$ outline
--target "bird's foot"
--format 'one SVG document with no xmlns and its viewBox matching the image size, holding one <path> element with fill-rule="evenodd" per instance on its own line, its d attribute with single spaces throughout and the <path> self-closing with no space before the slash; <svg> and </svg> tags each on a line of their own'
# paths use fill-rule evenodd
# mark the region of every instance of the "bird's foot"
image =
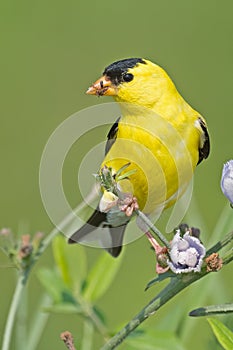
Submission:
<svg viewBox="0 0 233 350">
<path fill-rule="evenodd" d="M 125 212 L 125 215 L 129 217 L 132 216 L 132 215 L 134 211 L 139 209 L 139 204 L 138 206 L 137 198 L 135 197 L 131 194 L 127 194 L 124 199 L 120 200 L 119 207 L 122 212 Z"/>
</svg>

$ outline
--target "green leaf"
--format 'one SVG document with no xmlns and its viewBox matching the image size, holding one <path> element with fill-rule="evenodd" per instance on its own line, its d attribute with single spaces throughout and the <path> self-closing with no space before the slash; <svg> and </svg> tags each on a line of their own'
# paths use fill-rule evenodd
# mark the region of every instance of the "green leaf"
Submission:
<svg viewBox="0 0 233 350">
<path fill-rule="evenodd" d="M 191 311 L 189 314 L 191 316 L 197 317 L 210 315 L 225 314 L 229 313 L 233 313 L 233 304 L 224 304 L 222 305 L 212 305 L 204 307 L 201 307 Z"/>
<path fill-rule="evenodd" d="M 112 258 L 110 255 L 105 252 L 103 252 L 90 271 L 87 277 L 83 292 L 83 296 L 86 300 L 90 301 L 94 301 L 102 296 L 106 291 L 115 277 L 121 265 L 123 259 L 124 253 L 122 253 L 120 258 L 116 259 Z"/>
<path fill-rule="evenodd" d="M 115 177 L 119 177 L 117 176 L 119 175 L 126 169 L 128 168 L 126 167 L 129 167 L 131 163 L 129 163 L 131 162 L 127 163 L 124 165 L 119 169 L 117 171 L 115 175 Z"/>
<path fill-rule="evenodd" d="M 228 202 L 227 204 L 223 209 L 219 216 L 218 215 L 218 220 L 216 224 L 214 225 L 214 229 L 210 236 L 209 240 L 208 241 L 208 245 L 212 245 L 213 244 L 218 240 L 219 240 L 229 232 L 231 232 L 232 231 L 233 221 L 232 209 L 230 208 Z"/>
<path fill-rule="evenodd" d="M 57 266 L 61 274 L 63 280 L 66 285 L 73 290 L 80 290 L 84 279 L 86 274 L 87 266 L 86 256 L 84 248 L 80 245 L 68 245 L 66 240 L 63 235 L 57 235 L 54 239 L 52 244 L 54 257 Z"/>
<path fill-rule="evenodd" d="M 168 278 L 172 278 L 177 277 L 173 272 L 169 271 L 166 272 L 162 274 L 160 274 L 155 278 L 148 282 L 148 284 L 146 286 L 145 291 L 149 289 L 151 287 L 157 283 L 162 281 Z"/>
<path fill-rule="evenodd" d="M 224 325 L 223 323 L 216 319 L 212 318 L 209 318 L 207 319 L 218 341 L 222 346 L 225 350 L 232 350 L 233 348 L 233 332 Z"/>
<path fill-rule="evenodd" d="M 68 289 L 61 278 L 60 277 L 56 272 L 46 268 L 43 268 L 38 271 L 38 277 L 40 281 L 45 288 L 47 292 L 52 298 L 55 304 L 56 303 L 65 302 L 77 305 L 77 301 L 74 298 L 72 294 Z"/>
<path fill-rule="evenodd" d="M 81 308 L 77 305 L 72 304 L 68 303 L 61 303 L 46 307 L 43 308 L 43 310 L 44 312 L 64 314 L 75 314 L 80 313 L 82 312 Z"/>
<path fill-rule="evenodd" d="M 62 292 L 64 289 L 64 284 L 60 277 L 53 271 L 49 269 L 45 268 L 41 268 L 38 272 L 38 277 L 41 283 L 44 287 L 49 295 L 51 296 L 55 303 L 56 302 L 60 302 L 62 298 Z"/>
<path fill-rule="evenodd" d="M 117 181 L 119 181 L 123 179 L 127 178 L 131 175 L 135 173 L 137 170 L 135 169 L 133 169 L 125 173 L 124 174 L 117 177 Z"/>
</svg>

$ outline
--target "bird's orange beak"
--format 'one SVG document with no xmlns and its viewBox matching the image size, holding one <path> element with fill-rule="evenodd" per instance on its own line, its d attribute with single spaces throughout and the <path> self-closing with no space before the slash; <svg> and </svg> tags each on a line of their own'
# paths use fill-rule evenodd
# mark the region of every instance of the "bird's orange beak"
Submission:
<svg viewBox="0 0 233 350">
<path fill-rule="evenodd" d="M 86 94 L 92 95 L 103 96 L 113 96 L 117 95 L 117 88 L 111 81 L 107 76 L 103 76 L 90 86 L 86 92 Z"/>
</svg>

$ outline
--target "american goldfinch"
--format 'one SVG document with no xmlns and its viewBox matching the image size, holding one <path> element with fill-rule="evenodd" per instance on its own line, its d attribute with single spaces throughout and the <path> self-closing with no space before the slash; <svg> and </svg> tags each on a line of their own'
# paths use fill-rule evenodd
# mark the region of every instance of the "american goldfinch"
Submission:
<svg viewBox="0 0 233 350">
<path fill-rule="evenodd" d="M 103 71 L 103 76 L 99 79 L 87 90 L 87 94 L 101 96 L 111 96 L 119 103 L 122 115 L 111 128 L 107 136 L 106 154 L 100 169 L 111 169 L 113 175 L 125 167 L 125 172 L 131 173 L 118 183 L 122 193 L 129 193 L 135 198 L 140 209 L 148 215 L 157 211 L 161 212 L 166 208 L 174 204 L 187 188 L 197 164 L 209 156 L 210 143 L 206 123 L 202 116 L 189 105 L 178 92 L 173 82 L 164 70 L 158 65 L 148 60 L 139 58 L 122 59 L 111 64 Z M 69 238 L 69 243 L 81 242 L 99 226 L 108 227 L 110 242 L 104 247 L 114 258 L 120 254 L 125 228 L 131 217 L 126 212 L 122 212 L 116 204 L 116 198 L 105 190 L 98 207 L 88 221 Z"/>
</svg>

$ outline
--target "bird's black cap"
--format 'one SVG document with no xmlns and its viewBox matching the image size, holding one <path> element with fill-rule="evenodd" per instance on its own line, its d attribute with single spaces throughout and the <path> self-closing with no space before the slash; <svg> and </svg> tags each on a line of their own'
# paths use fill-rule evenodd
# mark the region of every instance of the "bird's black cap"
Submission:
<svg viewBox="0 0 233 350">
<path fill-rule="evenodd" d="M 127 73 L 128 69 L 131 68 L 135 67 L 138 63 L 146 64 L 146 62 L 141 58 L 128 58 L 130 59 L 125 59 L 118 61 L 115 62 L 106 67 L 103 73 L 105 75 L 107 75 L 114 84 L 117 85 L 123 81 L 123 79 L 122 78 L 125 73 Z"/>
</svg>

